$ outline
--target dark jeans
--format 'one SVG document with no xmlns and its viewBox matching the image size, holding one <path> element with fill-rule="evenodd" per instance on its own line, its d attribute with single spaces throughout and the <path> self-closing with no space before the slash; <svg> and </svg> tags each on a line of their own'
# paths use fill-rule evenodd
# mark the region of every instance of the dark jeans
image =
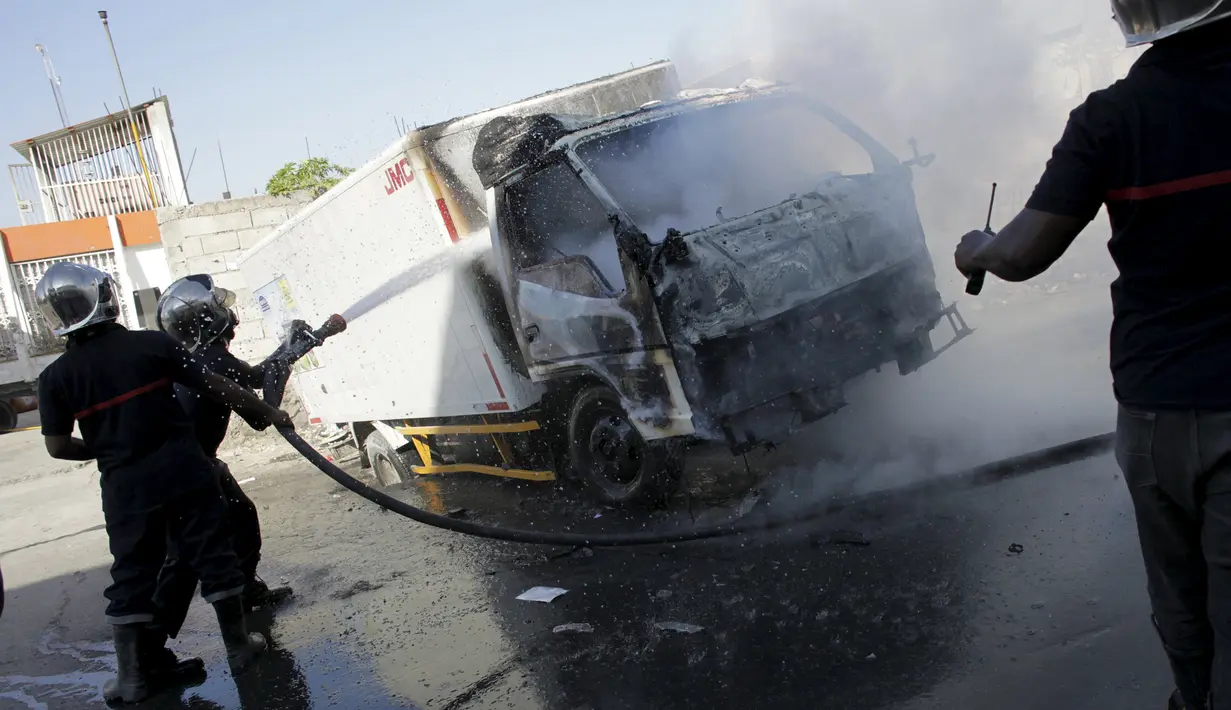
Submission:
<svg viewBox="0 0 1231 710">
<path fill-rule="evenodd" d="M 1132 496 L 1147 574 L 1149 594 L 1156 623 L 1179 688 L 1190 708 L 1204 707 L 1205 695 L 1212 692 L 1214 710 L 1231 710 L 1231 412 L 1136 411 L 1121 407 L 1118 417 L 1116 455 Z"/>
<path fill-rule="evenodd" d="M 216 479 L 226 501 L 226 515 L 224 523 L 246 584 L 254 582 L 262 544 L 260 525 L 257 508 L 222 461 L 214 459 L 214 470 Z M 155 600 L 159 609 L 158 626 L 172 638 L 176 637 L 186 618 L 198 580 L 198 575 L 185 556 L 173 546 L 159 575 Z"/>
<path fill-rule="evenodd" d="M 132 510 L 113 503 L 104 505 L 104 515 L 113 561 L 111 571 L 112 583 L 104 593 L 109 602 L 106 612 L 108 621 L 113 624 L 149 623 L 155 620 L 157 606 L 154 599 L 161 569 L 166 559 L 169 545 L 174 545 L 184 563 L 201 581 L 201 594 L 211 602 L 241 594 L 245 582 L 226 527 L 227 506 L 221 490 L 214 483 L 177 496 L 151 509 Z"/>
</svg>

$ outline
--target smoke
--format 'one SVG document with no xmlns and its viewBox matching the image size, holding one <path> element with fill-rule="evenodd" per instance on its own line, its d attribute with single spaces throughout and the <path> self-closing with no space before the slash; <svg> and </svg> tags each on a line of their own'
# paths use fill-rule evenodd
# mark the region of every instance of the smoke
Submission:
<svg viewBox="0 0 1231 710">
<path fill-rule="evenodd" d="M 997 228 L 1023 207 L 1073 107 L 1124 69 L 1127 55 L 1114 49 L 1116 31 L 1105 0 L 1039 0 L 1029 3 L 977 0 L 758 0 L 749 3 L 737 26 L 690 35 L 675 52 L 686 85 L 729 86 L 752 76 L 790 82 L 843 112 L 903 159 L 911 155 L 907 139 L 916 138 L 920 152 L 937 155 L 929 169 L 915 169 L 915 189 L 942 295 L 957 297 L 963 281 L 950 264 L 960 234 L 983 226 L 991 182 L 1002 186 L 993 224 Z M 871 376 L 848 390 L 849 408 L 811 428 L 783 483 L 782 499 L 804 502 L 843 489 L 865 492 L 1109 430 L 1115 417 L 1105 352 L 1109 312 L 1105 290 L 1092 289 L 1059 301 L 1037 298 L 1014 309 L 983 309 L 997 293 L 1026 292 L 1030 287 L 990 283 L 983 301 L 961 299 L 960 306 L 979 331 L 916 374 L 903 378 L 895 372 Z M 1075 261 L 1091 257 L 1106 265 L 1103 222 L 1093 226 L 1055 270 L 1070 275 Z M 939 346 L 946 335 L 943 324 L 933 336 Z"/>
</svg>

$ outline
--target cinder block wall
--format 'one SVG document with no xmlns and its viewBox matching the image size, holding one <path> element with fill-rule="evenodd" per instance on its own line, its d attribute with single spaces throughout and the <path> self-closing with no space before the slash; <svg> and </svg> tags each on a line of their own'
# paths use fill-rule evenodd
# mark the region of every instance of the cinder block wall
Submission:
<svg viewBox="0 0 1231 710">
<path fill-rule="evenodd" d="M 241 322 L 232 350 L 241 358 L 255 361 L 263 358 L 276 347 L 276 334 L 267 333 L 252 294 L 252 285 L 246 283 L 238 268 L 238 260 L 243 251 L 250 248 L 312 200 L 312 193 L 300 192 L 284 197 L 262 195 L 179 207 L 159 208 L 157 217 L 163 245 L 172 277 L 176 279 L 195 273 L 209 273 L 221 287 L 234 291 L 237 297 L 236 310 Z"/>
</svg>

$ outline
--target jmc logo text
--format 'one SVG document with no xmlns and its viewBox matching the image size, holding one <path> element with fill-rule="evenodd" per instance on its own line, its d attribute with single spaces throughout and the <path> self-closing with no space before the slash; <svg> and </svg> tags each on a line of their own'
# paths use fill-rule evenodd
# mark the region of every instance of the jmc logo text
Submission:
<svg viewBox="0 0 1231 710">
<path fill-rule="evenodd" d="M 388 195 L 391 195 L 398 190 L 412 182 L 414 178 L 413 171 L 410 167 L 406 158 L 402 158 L 401 160 L 386 169 L 386 178 L 388 182 L 385 186 L 385 190 Z"/>
</svg>

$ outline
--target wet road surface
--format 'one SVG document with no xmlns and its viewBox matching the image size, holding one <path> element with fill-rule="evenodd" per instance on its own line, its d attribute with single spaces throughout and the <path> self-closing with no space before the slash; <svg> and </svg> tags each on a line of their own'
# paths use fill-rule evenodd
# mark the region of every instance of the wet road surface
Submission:
<svg viewBox="0 0 1231 710">
<path fill-rule="evenodd" d="M 429 566 L 431 578 L 408 572 L 293 605 L 262 626 L 275 642 L 275 650 L 237 684 L 222 667 L 218 640 L 203 614 L 178 648 L 203 653 L 212 664 L 207 684 L 147 705 L 160 708 L 674 708 L 719 707 L 945 708 L 971 706 L 1006 708 L 1122 708 L 1155 706 L 1168 689 L 1161 655 L 1148 622 L 1143 578 L 1126 491 L 1111 458 L 1103 457 L 976 489 L 878 501 L 874 508 L 854 506 L 820 525 L 775 536 L 658 548 L 567 552 L 458 541 Z M 101 683 L 110 668 L 106 642 L 78 649 L 95 673 L 76 685 Z M 570 590 L 549 604 L 516 601 L 517 594 L 539 584 Z M 83 707 L 89 691 L 60 697 L 29 693 L 49 707 Z M 704 627 L 693 634 L 655 628 L 664 621 Z M 562 624 L 589 624 L 590 633 L 552 633 Z M 72 678 L 56 692 L 72 690 Z"/>
<path fill-rule="evenodd" d="M 541 708 L 550 710 L 738 707 L 914 709 L 967 707 L 1099 709 L 1161 707 L 1171 685 L 1148 616 L 1142 568 L 1127 491 L 1110 456 L 1100 457 L 988 485 L 874 496 L 810 525 L 758 536 L 652 548 L 572 550 L 493 543 L 416 526 L 374 509 L 292 460 L 260 470 L 250 492 L 261 507 L 266 536 L 265 576 L 294 581 L 297 601 L 257 624 L 273 641 L 273 650 L 238 681 L 227 673 L 211 613 L 198 602 L 175 649 L 204 656 L 210 668 L 206 684 L 143 705 L 152 708 Z M 821 465 L 806 445 L 752 462 L 751 469 L 771 472 L 757 508 L 797 513 L 836 495 L 856 494 L 1106 429 L 1110 418 L 1097 361 L 1053 393 L 1063 408 L 1035 392 L 1030 404 L 980 410 L 1014 386 L 1032 389 L 1031 378 L 1051 373 L 1071 350 L 1045 358 L 1005 348 L 996 364 L 1014 368 L 1025 383 L 979 381 L 959 407 L 930 418 L 904 413 L 918 428 L 906 432 L 884 411 L 880 431 L 844 418 L 806 443 L 861 433 L 857 443 Z M 0 555 L 16 581 L 0 627 L 0 708 L 98 708 L 101 684 L 115 671 L 98 593 L 106 583 L 99 533 L 86 530 L 80 535 Z M 507 482 L 461 478 L 410 486 L 400 494 L 424 505 L 467 508 L 469 516 L 508 524 L 627 529 L 629 517 Z M 895 396 L 937 404 L 937 392 L 957 392 L 952 381 L 935 376 L 896 386 Z M 550 603 L 518 601 L 515 597 L 535 585 L 569 590 Z M 902 437 L 967 445 L 888 453 Z M 693 512 L 706 520 L 730 513 L 709 501 Z M 687 513 L 677 510 L 648 524 L 687 524 Z M 1010 429 L 971 428 L 994 414 Z M 1101 336 L 1106 331 L 1079 320 L 1065 327 Z M 47 566 L 52 556 L 68 556 L 62 574 Z M 565 624 L 588 624 L 588 632 L 556 633 Z M 863 472 L 841 479 L 838 469 Z"/>
</svg>

